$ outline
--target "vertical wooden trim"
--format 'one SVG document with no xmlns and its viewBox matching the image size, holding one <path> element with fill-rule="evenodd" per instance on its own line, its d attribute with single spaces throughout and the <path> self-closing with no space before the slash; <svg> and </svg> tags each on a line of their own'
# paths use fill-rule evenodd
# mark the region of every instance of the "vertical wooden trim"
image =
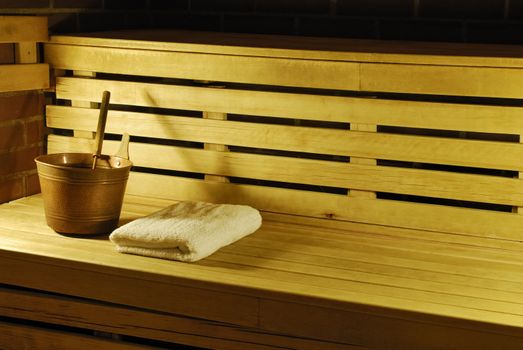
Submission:
<svg viewBox="0 0 523 350">
<path fill-rule="evenodd" d="M 203 119 L 223 120 L 227 120 L 227 114 L 218 112 L 203 111 Z M 227 145 L 218 144 L 204 143 L 204 149 L 225 152 L 229 151 Z M 211 174 L 205 174 L 205 181 L 224 182 L 229 182 L 228 178 L 224 176 L 215 175 Z M 206 80 L 198 81 L 198 83 L 205 85 L 209 87 L 218 88 L 223 88 L 226 86 L 220 85 L 213 85 L 213 82 Z"/>
<path fill-rule="evenodd" d="M 512 212 L 519 214 L 523 214 L 523 207 L 512 207 Z M 518 174 L 517 178 L 522 179 L 523 179 L 523 172 L 519 171 Z M 523 135 L 519 135 L 519 142 L 522 143 L 523 143 Z"/>
<path fill-rule="evenodd" d="M 37 42 L 21 42 L 19 43 L 15 43 L 15 63 L 27 64 L 38 63 L 38 57 Z"/>
<path fill-rule="evenodd" d="M 71 100 L 71 106 L 75 107 L 90 108 L 98 108 L 98 103 L 85 101 L 81 101 Z M 90 131 L 78 130 L 74 130 L 74 136 L 82 138 L 93 139 L 95 138 L 95 133 Z M 93 78 L 97 75 L 95 72 L 74 70 L 72 75 L 79 77 L 84 77 Z"/>
<path fill-rule="evenodd" d="M 356 124 L 354 123 L 350 125 L 351 130 L 356 131 L 373 132 L 377 132 L 377 126 L 372 124 Z M 376 198 L 376 193 L 372 191 L 366 191 L 349 189 L 349 197 L 370 198 Z M 351 157 L 350 162 L 354 164 L 371 165 L 376 165 L 377 163 L 376 159 L 362 158 L 355 157 Z"/>
<path fill-rule="evenodd" d="M 227 120 L 227 113 L 207 112 L 203 112 L 203 118 L 217 120 Z M 226 145 L 218 144 L 204 143 L 204 149 L 209 150 L 219 151 L 226 152 L 228 151 L 228 147 Z M 228 178 L 224 176 L 213 175 L 211 174 L 206 174 L 204 179 L 209 181 L 224 182 L 229 182 Z"/>
</svg>

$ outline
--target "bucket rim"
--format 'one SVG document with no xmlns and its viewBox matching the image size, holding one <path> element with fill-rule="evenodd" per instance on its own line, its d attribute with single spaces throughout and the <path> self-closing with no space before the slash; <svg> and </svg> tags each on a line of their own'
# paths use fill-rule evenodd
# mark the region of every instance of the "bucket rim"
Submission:
<svg viewBox="0 0 523 350">
<path fill-rule="evenodd" d="M 57 153 L 46 154 L 40 155 L 34 158 L 34 161 L 38 164 L 58 169 L 66 169 L 70 172 L 73 168 L 75 170 L 73 171 L 90 172 L 94 171 L 89 167 L 87 168 L 79 167 L 72 167 L 65 165 L 68 163 L 58 164 L 50 162 L 50 160 L 69 155 L 70 156 L 92 156 L 92 153 L 80 152 L 61 152 Z M 101 157 L 105 158 L 121 160 L 123 165 L 119 167 L 107 168 L 103 168 L 97 167 L 95 171 L 105 171 L 124 170 L 133 166 L 132 161 L 126 158 L 120 157 L 119 156 L 102 154 Z"/>
</svg>

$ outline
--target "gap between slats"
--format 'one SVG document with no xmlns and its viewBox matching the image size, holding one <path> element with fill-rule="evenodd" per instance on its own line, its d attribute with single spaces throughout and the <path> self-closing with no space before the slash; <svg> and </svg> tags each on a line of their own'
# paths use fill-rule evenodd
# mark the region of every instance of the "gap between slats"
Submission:
<svg viewBox="0 0 523 350">
<path fill-rule="evenodd" d="M 351 97 L 316 94 L 290 93 L 232 89 L 220 89 L 190 86 L 157 84 L 122 81 L 61 77 L 57 79 L 56 94 L 59 99 L 98 101 L 103 90 L 109 88 L 113 91 L 112 102 L 130 105 L 218 112 L 232 114 L 311 120 L 326 122 L 354 123 L 445 130 L 523 135 L 522 107 L 456 103 L 426 102 L 419 101 L 383 99 L 370 97 Z M 78 110 L 73 110 L 68 113 L 83 113 Z"/>
<path fill-rule="evenodd" d="M 521 241 L 520 231 L 523 226 L 523 216 L 517 214 L 474 209 L 450 207 L 430 204 L 414 203 L 376 199 L 370 200 L 325 193 L 247 185 L 210 183 L 199 180 L 152 174 L 132 173 L 128 185 L 128 193 L 136 195 L 170 199 L 188 199 L 222 203 L 248 204 L 261 210 L 291 214 L 382 225 L 458 234 L 481 237 L 487 237 L 512 241 Z M 162 187 L 158 188 L 157 183 L 163 183 Z"/>
<path fill-rule="evenodd" d="M 523 191 L 522 180 L 503 177 L 390 167 L 349 164 L 338 162 L 232 152 L 227 153 L 207 150 L 140 143 L 130 143 L 130 153 L 134 165 L 143 167 L 256 179 L 324 186 L 396 193 L 518 206 L 523 206 Z M 93 141 L 85 139 L 50 135 L 48 141 L 48 153 L 71 152 L 89 152 L 92 148 Z M 115 154 L 118 148 L 118 141 L 105 141 L 103 152 L 107 154 Z M 150 157 L 150 154 L 161 154 L 163 157 Z"/>
<path fill-rule="evenodd" d="M 212 120 L 199 118 L 159 115 L 117 111 L 110 111 L 106 133 L 120 133 L 125 130 L 132 135 L 250 147 L 322 154 L 408 161 L 504 170 L 523 170 L 523 144 L 516 143 L 457 139 L 378 133 L 370 133 L 337 129 L 275 125 L 243 122 Z M 75 118 L 74 114 L 69 114 L 70 108 L 48 108 L 47 117 L 47 127 L 96 131 L 96 112 L 84 108 L 85 114 L 82 118 Z"/>
</svg>

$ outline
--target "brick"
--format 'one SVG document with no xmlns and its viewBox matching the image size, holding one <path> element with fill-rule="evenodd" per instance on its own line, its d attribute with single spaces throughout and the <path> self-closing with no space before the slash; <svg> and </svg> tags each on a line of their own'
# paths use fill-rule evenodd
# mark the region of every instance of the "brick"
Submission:
<svg viewBox="0 0 523 350">
<path fill-rule="evenodd" d="M 477 43 L 511 44 L 523 44 L 523 23 L 519 22 L 499 22 L 475 22 L 467 24 L 467 41 Z"/>
<path fill-rule="evenodd" d="M 523 19 L 523 0 L 511 0 L 510 2 L 508 16 L 510 19 L 514 19 L 519 20 Z"/>
<path fill-rule="evenodd" d="M 95 9 L 102 8 L 103 2 L 102 4 L 102 0 L 54 0 L 53 4 L 54 8 L 84 8 Z"/>
<path fill-rule="evenodd" d="M 256 12 L 284 13 L 303 14 L 301 13 L 314 14 L 328 14 L 330 10 L 330 0 L 288 0 L 284 1 L 280 0 L 263 0 L 261 1 L 257 1 L 256 6 Z"/>
<path fill-rule="evenodd" d="M 9 175 L 28 170 L 36 169 L 34 158 L 41 154 L 41 147 L 32 147 L 30 148 L 24 149 L 8 153 L 0 154 L 0 176 Z"/>
<path fill-rule="evenodd" d="M 189 6 L 189 0 L 150 0 L 150 9 L 155 10 L 187 10 Z"/>
<path fill-rule="evenodd" d="M 72 33 L 78 31 L 77 24 L 77 15 L 74 13 L 61 13 L 59 14 L 52 14 L 48 16 L 48 24 L 51 34 L 62 33 Z"/>
<path fill-rule="evenodd" d="M 44 141 L 43 136 L 43 119 L 41 120 L 37 120 L 25 123 L 25 145 L 31 145 L 37 143 L 43 142 Z"/>
<path fill-rule="evenodd" d="M 41 192 L 40 184 L 38 176 L 38 174 L 30 174 L 25 177 L 25 190 L 24 195 L 27 196 L 33 195 Z"/>
<path fill-rule="evenodd" d="M 379 35 L 380 39 L 406 40 L 433 41 L 463 42 L 463 34 L 462 23 L 458 21 L 421 20 L 382 20 L 379 24 L 380 31 Z"/>
<path fill-rule="evenodd" d="M 2 0 L 1 3 L 1 7 L 4 8 L 48 8 L 49 6 L 49 0 Z"/>
<path fill-rule="evenodd" d="M 338 0 L 337 5 L 337 14 L 340 15 L 356 16 L 387 17 L 409 17 L 414 15 L 414 0 Z"/>
<path fill-rule="evenodd" d="M 30 93 L 13 94 L 15 95 L 5 94 L 0 94 L 0 122 L 8 120 L 12 120 L 40 115 L 43 113 L 43 94 L 35 92 L 28 92 Z"/>
<path fill-rule="evenodd" d="M 500 19 L 504 17 L 505 7 L 505 0 L 484 0 L 480 1 L 474 0 L 420 0 L 419 9 L 420 16 L 425 17 L 454 18 L 485 19 Z"/>
<path fill-rule="evenodd" d="M 357 38 L 376 39 L 376 24 L 375 20 L 369 19 L 340 18 L 322 17 L 318 17 L 316 18 L 301 18 L 300 21 L 299 31 L 300 35 L 311 36 L 338 37 Z"/>
<path fill-rule="evenodd" d="M 24 125 L 21 123 L 15 123 L 17 124 L 6 125 L 4 126 L 0 125 L 0 151 L 4 151 L 12 148 L 19 147 L 24 145 Z"/>
<path fill-rule="evenodd" d="M 13 178 L 5 180 L 0 180 L 0 203 L 2 203 L 23 197 L 24 191 L 23 178 L 19 177 L 20 178 Z"/>
<path fill-rule="evenodd" d="M 219 1 L 213 0 L 191 0 L 191 10 L 198 11 L 212 11 L 235 12 L 250 12 L 255 10 L 255 0 L 223 0 Z"/>
<path fill-rule="evenodd" d="M 289 16 L 272 16 L 250 15 L 241 16 L 239 15 L 224 15 L 224 31 L 231 32 L 248 33 L 271 34 L 277 34 L 290 35 L 295 34 L 295 27 L 294 18 Z"/>
<path fill-rule="evenodd" d="M 168 28 L 192 30 L 220 31 L 220 16 L 212 14 L 191 14 L 187 15 L 177 14 L 166 14 L 161 13 L 157 14 L 153 14 L 153 26 L 159 28 Z"/>
<path fill-rule="evenodd" d="M 105 8 L 108 9 L 136 9 L 134 10 L 142 9 L 146 9 L 147 5 L 147 4 L 146 0 L 105 0 Z"/>
</svg>

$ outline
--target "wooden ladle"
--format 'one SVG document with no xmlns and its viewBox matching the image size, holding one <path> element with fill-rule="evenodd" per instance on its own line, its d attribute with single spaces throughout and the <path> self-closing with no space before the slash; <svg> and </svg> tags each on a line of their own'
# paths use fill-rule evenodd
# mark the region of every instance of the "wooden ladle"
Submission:
<svg viewBox="0 0 523 350">
<path fill-rule="evenodd" d="M 102 148 L 104 137 L 104 133 L 106 124 L 109 105 L 110 97 L 110 91 L 104 91 L 102 97 L 96 134 L 95 139 L 95 144 L 96 148 L 93 157 L 92 169 L 96 169 L 97 159 L 101 157 Z"/>
</svg>

